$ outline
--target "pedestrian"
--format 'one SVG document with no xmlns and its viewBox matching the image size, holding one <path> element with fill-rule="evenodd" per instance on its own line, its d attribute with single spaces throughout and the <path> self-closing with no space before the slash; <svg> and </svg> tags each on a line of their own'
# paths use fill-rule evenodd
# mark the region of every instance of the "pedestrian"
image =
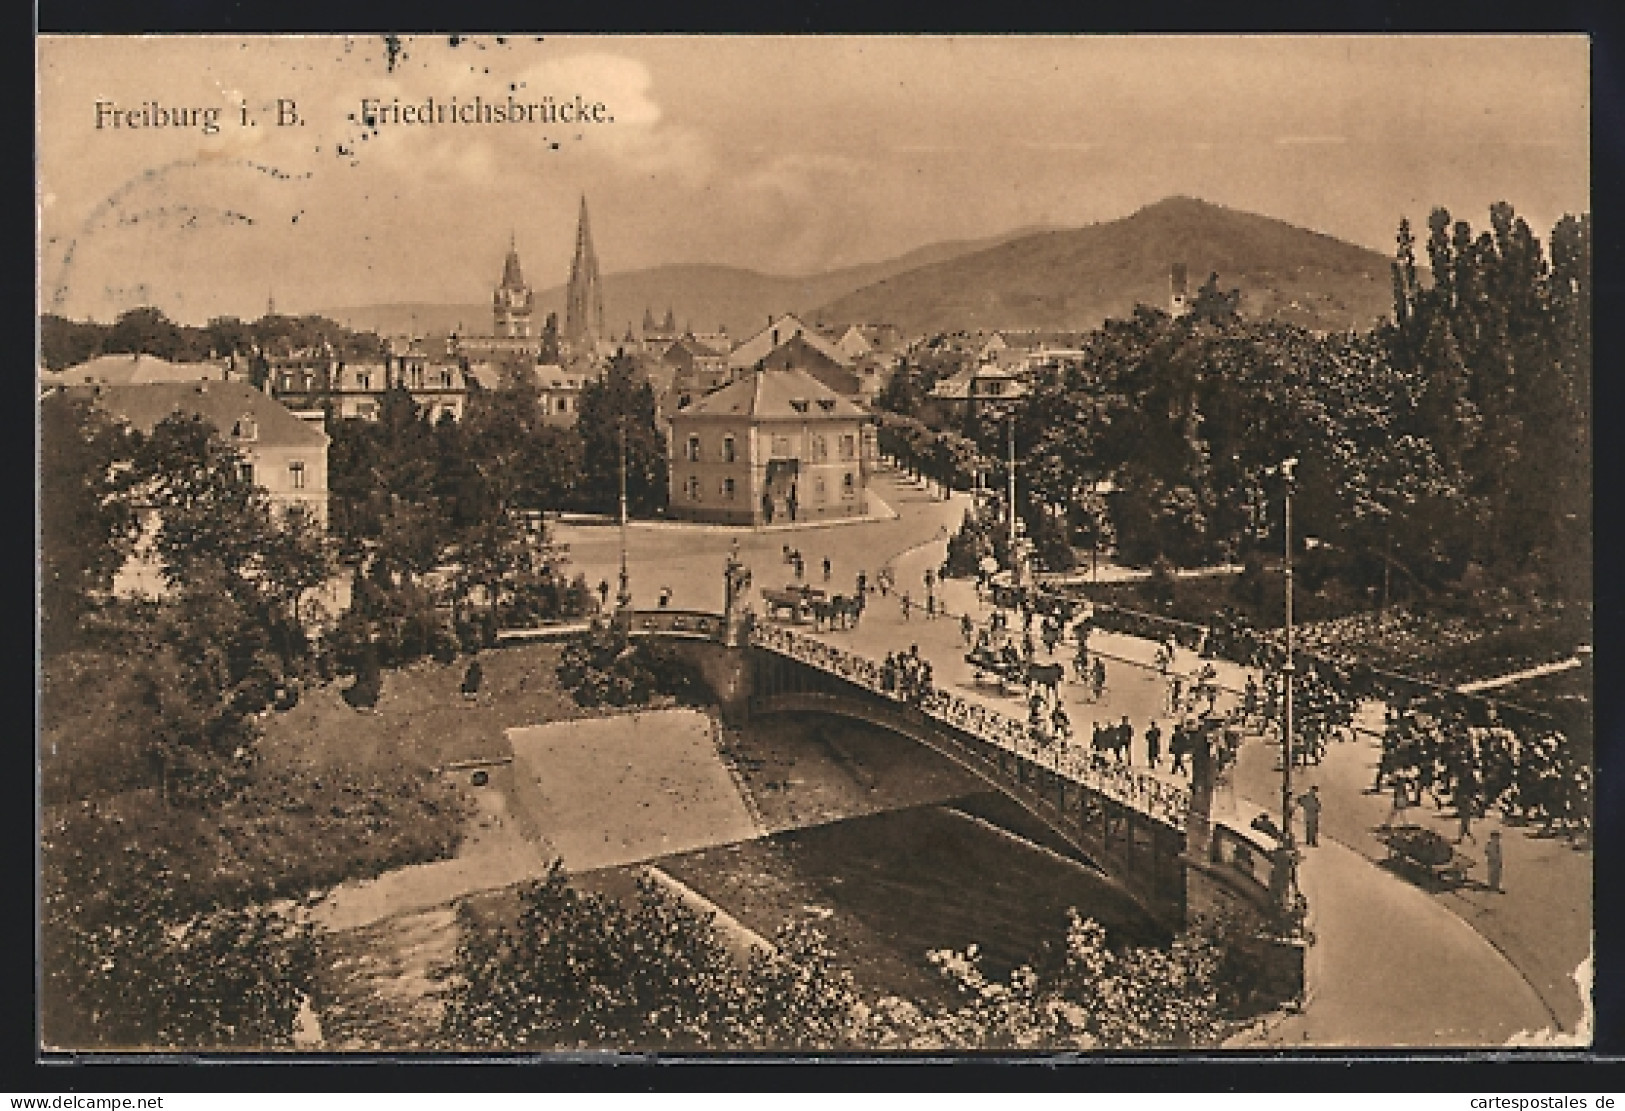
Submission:
<svg viewBox="0 0 1625 1111">
<path fill-rule="evenodd" d="M 1070 720 L 1062 703 L 1058 700 L 1052 712 L 1052 728 L 1055 735 L 1063 741 L 1069 738 L 1071 734 Z"/>
<path fill-rule="evenodd" d="M 911 597 L 907 591 L 904 591 L 900 597 L 900 603 L 902 615 L 905 622 L 909 620 L 912 603 Z"/>
<path fill-rule="evenodd" d="M 1309 792 L 1299 798 L 1298 803 L 1304 815 L 1305 843 L 1306 847 L 1317 847 L 1319 824 L 1322 805 L 1318 790 L 1318 785 L 1312 785 Z"/>
<path fill-rule="evenodd" d="M 1132 746 L 1133 730 L 1128 716 L 1124 715 L 1116 728 L 1115 745 L 1117 751 L 1125 763 L 1132 764 Z"/>
<path fill-rule="evenodd" d="M 970 615 L 967 613 L 962 616 L 960 624 L 961 635 L 967 649 L 972 645 L 974 633 L 974 624 Z"/>
<path fill-rule="evenodd" d="M 674 591 L 668 586 L 661 586 L 658 599 L 658 608 L 663 609 L 668 608 Z"/>
<path fill-rule="evenodd" d="M 1186 725 L 1182 722 L 1174 726 L 1170 740 L 1170 751 L 1172 756 L 1171 773 L 1186 773 L 1185 759 L 1189 746 L 1189 739 Z"/>
<path fill-rule="evenodd" d="M 1393 788 L 1391 808 L 1383 823 L 1383 828 L 1391 828 L 1396 817 L 1403 819 L 1410 804 L 1408 788 L 1405 778 L 1401 776 L 1395 776 L 1393 780 Z"/>
<path fill-rule="evenodd" d="M 937 611 L 935 594 L 928 589 L 926 603 L 926 612 L 928 619 L 934 619 Z"/>
<path fill-rule="evenodd" d="M 868 587 L 868 582 L 866 574 L 862 569 L 857 573 L 856 580 L 856 593 L 860 601 L 864 597 Z"/>
<path fill-rule="evenodd" d="M 804 562 L 799 552 L 793 553 L 793 564 L 794 574 L 797 582 L 801 582 L 804 578 Z"/>
<path fill-rule="evenodd" d="M 1500 830 L 1493 830 L 1489 835 L 1485 850 L 1487 873 L 1487 885 L 1492 891 L 1501 892 L 1504 860 Z"/>
<path fill-rule="evenodd" d="M 1146 729 L 1145 738 L 1147 753 L 1148 765 L 1153 768 L 1160 768 L 1161 750 L 1161 730 L 1154 719 Z"/>
<path fill-rule="evenodd" d="M 1476 806 L 1476 799 L 1473 793 L 1463 784 L 1458 787 L 1457 798 L 1457 805 L 1459 822 L 1458 835 L 1455 842 L 1459 844 L 1466 840 L 1471 840 L 1476 844 L 1476 837 L 1472 834 L 1471 826 Z"/>
<path fill-rule="evenodd" d="M 606 579 L 601 579 L 597 587 L 597 591 L 600 598 L 600 609 L 606 609 L 610 587 Z"/>
<path fill-rule="evenodd" d="M 1097 655 L 1093 662 L 1092 675 L 1092 682 L 1093 700 L 1098 702 L 1102 697 L 1106 687 L 1106 670 L 1104 661 Z"/>
</svg>

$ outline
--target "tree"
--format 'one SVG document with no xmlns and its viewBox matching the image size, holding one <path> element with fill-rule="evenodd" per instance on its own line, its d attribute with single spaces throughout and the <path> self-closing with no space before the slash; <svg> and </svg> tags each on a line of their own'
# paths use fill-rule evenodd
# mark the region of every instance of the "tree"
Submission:
<svg viewBox="0 0 1625 1111">
<path fill-rule="evenodd" d="M 1193 321 L 1212 321 L 1236 317 L 1239 312 L 1241 294 L 1239 289 L 1233 288 L 1227 291 L 1220 290 L 1218 273 L 1213 271 L 1200 287 L 1192 300 L 1190 316 Z"/>
<path fill-rule="evenodd" d="M 42 650 L 49 654 L 63 650 L 76 642 L 79 622 L 98 593 L 110 589 L 114 575 L 128 557 L 136 535 L 137 518 L 128 500 L 120 495 L 125 482 L 117 469 L 127 462 L 131 451 L 125 434 L 107 415 L 88 400 L 59 392 L 44 399 L 40 406 L 40 533 L 39 560 Z"/>
<path fill-rule="evenodd" d="M 540 364 L 556 364 L 561 360 L 558 321 L 557 312 L 549 312 L 546 318 L 541 338 L 541 342 L 537 360 Z"/>
<path fill-rule="evenodd" d="M 155 549 L 162 559 L 164 579 L 175 586 L 217 572 L 235 594 L 251 592 L 250 581 L 261 565 L 272 527 L 267 494 L 252 481 L 239 454 L 222 440 L 212 425 L 198 416 L 176 414 L 158 423 L 149 434 L 136 436 L 130 495 L 156 515 Z"/>
<path fill-rule="evenodd" d="M 617 513 L 619 504 L 622 430 L 625 434 L 627 498 L 630 512 L 646 516 L 663 510 L 668 498 L 667 463 L 664 439 L 656 424 L 654 392 L 646 381 L 637 381 L 633 360 L 623 352 L 613 357 L 602 378 L 588 382 L 581 395 L 577 426 L 582 443 L 582 468 L 577 494 L 584 508 L 603 513 Z"/>
</svg>

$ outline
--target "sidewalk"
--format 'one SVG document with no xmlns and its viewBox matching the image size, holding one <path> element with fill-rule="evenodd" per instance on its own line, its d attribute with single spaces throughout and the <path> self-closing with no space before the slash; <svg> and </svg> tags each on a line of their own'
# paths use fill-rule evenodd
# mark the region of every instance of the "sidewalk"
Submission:
<svg viewBox="0 0 1625 1111">
<path fill-rule="evenodd" d="M 1304 1011 L 1262 1035 L 1266 1045 L 1501 1045 L 1519 1031 L 1578 1028 L 1583 1008 L 1570 976 L 1590 951 L 1590 854 L 1510 826 L 1505 830 L 1506 894 L 1470 887 L 1433 894 L 1382 865 L 1388 850 L 1377 837 L 1387 809 L 1386 795 L 1369 794 L 1381 742 L 1366 732 L 1351 742 L 1333 743 L 1322 766 L 1294 770 L 1294 793 L 1318 784 L 1325 802 L 1321 848 L 1307 851 L 1301 882 L 1310 901 L 1318 941 L 1311 951 L 1311 993 Z M 1024 721 L 1024 701 L 974 683 L 958 628 L 958 615 L 968 612 L 980 622 L 988 612 L 967 580 L 947 580 L 937 592 L 950 617 L 924 618 L 924 572 L 940 569 L 947 543 L 939 538 L 920 543 L 892 558 L 899 590 L 908 590 L 917 604 L 906 622 L 896 598 L 873 596 L 859 630 L 820 635 L 875 659 L 913 644 L 932 662 L 936 684 Z M 1149 719 L 1168 724 L 1164 686 L 1153 665 L 1155 643 L 1123 634 L 1096 631 L 1089 644 L 1110 663 L 1107 694 L 1099 705 L 1086 700 L 1079 684 L 1062 685 L 1075 736 L 1087 740 L 1092 723 L 1129 717 L 1137 735 L 1132 757 L 1144 772 L 1143 731 Z M 1280 776 L 1274 746 L 1254 740 L 1243 746 L 1234 778 L 1241 815 L 1279 811 Z M 1232 704 L 1248 673 L 1241 665 L 1213 659 L 1221 687 L 1220 709 Z M 1454 839 L 1455 822 L 1426 804 L 1410 815 Z M 1181 649 L 1173 666 L 1184 673 L 1198 665 L 1195 653 Z M 1366 725 L 1381 725 L 1381 707 L 1368 703 Z M 1499 823 L 1478 822 L 1480 839 Z M 1156 777 L 1184 783 L 1164 769 Z"/>
</svg>

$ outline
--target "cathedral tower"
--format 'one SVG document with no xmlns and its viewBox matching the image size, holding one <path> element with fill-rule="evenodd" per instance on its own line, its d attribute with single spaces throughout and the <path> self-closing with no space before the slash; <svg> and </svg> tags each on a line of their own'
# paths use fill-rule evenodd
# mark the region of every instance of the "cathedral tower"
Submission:
<svg viewBox="0 0 1625 1111">
<path fill-rule="evenodd" d="M 527 337 L 531 335 L 531 317 L 534 305 L 533 292 L 524 282 L 514 239 L 511 234 L 509 251 L 506 257 L 502 279 L 493 296 L 494 335 L 504 337 Z"/>
<path fill-rule="evenodd" d="M 585 195 L 581 199 L 576 247 L 568 285 L 564 339 L 574 354 L 588 354 L 605 335 L 602 283 L 591 237 Z"/>
</svg>

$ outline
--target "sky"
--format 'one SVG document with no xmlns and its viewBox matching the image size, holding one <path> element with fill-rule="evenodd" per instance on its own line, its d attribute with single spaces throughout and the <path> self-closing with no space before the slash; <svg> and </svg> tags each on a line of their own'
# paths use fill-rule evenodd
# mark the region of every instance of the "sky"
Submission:
<svg viewBox="0 0 1625 1111">
<path fill-rule="evenodd" d="M 110 320 L 129 307 L 152 303 L 180 322 L 277 312 L 396 302 L 482 303 L 499 277 L 511 235 L 538 290 L 566 281 L 580 196 L 587 196 L 600 268 L 607 273 L 670 263 L 715 263 L 803 274 L 892 257 L 933 242 L 1112 220 L 1176 193 L 1260 213 L 1390 253 L 1401 216 L 1421 228 L 1436 205 L 1483 228 L 1491 203 L 1508 200 L 1543 239 L 1562 214 L 1589 211 L 1589 46 L 1584 36 L 638 37 L 407 37 L 392 46 L 380 37 L 43 37 L 39 40 L 38 187 L 41 308 L 75 318 Z M 468 105 L 483 102 L 602 104 L 599 122 L 364 124 L 362 101 Z M 155 105 L 185 124 L 130 127 Z"/>
</svg>

